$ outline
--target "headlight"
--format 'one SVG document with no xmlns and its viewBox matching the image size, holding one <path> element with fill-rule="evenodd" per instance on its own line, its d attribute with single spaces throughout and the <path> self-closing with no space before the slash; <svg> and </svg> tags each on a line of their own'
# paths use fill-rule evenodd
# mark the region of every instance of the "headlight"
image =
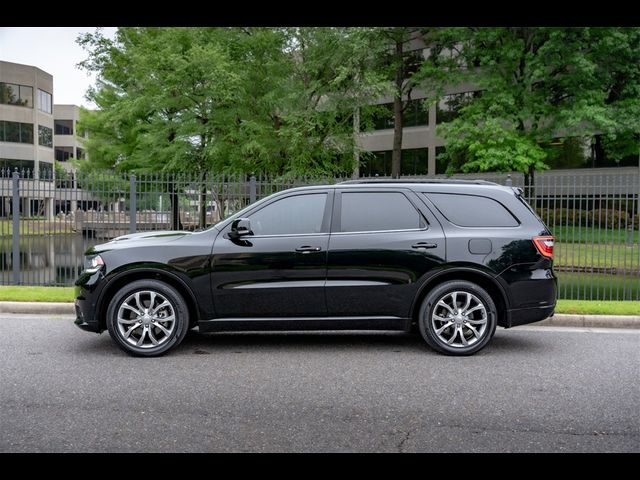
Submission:
<svg viewBox="0 0 640 480">
<path fill-rule="evenodd" d="M 101 269 L 104 264 L 104 262 L 100 255 L 98 255 L 91 257 L 86 257 L 85 266 L 85 271 L 89 273 L 94 273 Z"/>
</svg>

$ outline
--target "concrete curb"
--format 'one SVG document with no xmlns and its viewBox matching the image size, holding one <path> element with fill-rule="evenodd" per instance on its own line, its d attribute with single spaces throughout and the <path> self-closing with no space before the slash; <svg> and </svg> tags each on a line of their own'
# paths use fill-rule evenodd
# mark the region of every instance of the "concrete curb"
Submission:
<svg viewBox="0 0 640 480">
<path fill-rule="evenodd" d="M 606 315 L 582 315 L 556 314 L 552 317 L 543 321 L 530 324 L 532 326 L 552 326 L 571 327 L 594 328 L 613 328 L 640 329 L 640 315 L 636 316 Z M 0 313 L 23 314 L 75 315 L 74 303 L 34 302 L 0 302 Z"/>
<path fill-rule="evenodd" d="M 530 325 L 549 326 L 575 327 L 594 328 L 615 328 L 640 329 L 640 316 L 612 315 L 583 315 L 561 314 L 555 314 L 554 316 L 542 321 Z"/>
<path fill-rule="evenodd" d="M 0 302 L 0 313 L 25 314 L 43 314 L 66 315 L 75 315 L 75 310 L 74 303 L 41 302 Z"/>
</svg>

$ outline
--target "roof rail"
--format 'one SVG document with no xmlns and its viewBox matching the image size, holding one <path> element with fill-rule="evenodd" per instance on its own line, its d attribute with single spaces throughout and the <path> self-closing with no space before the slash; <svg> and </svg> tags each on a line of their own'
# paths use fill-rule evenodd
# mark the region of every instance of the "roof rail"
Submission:
<svg viewBox="0 0 640 480">
<path fill-rule="evenodd" d="M 501 185 L 497 183 L 479 179 L 472 180 L 456 179 L 386 179 L 383 178 L 379 179 L 357 179 L 340 182 L 337 184 L 366 184 L 389 183 L 424 183 L 457 184 L 468 184 L 491 185 Z"/>
</svg>

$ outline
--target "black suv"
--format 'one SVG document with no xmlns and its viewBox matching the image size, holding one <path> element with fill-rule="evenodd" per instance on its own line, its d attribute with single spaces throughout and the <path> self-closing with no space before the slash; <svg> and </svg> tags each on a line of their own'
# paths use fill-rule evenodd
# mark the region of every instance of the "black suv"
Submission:
<svg viewBox="0 0 640 480">
<path fill-rule="evenodd" d="M 120 348 L 133 355 L 157 356 L 180 344 L 189 329 L 198 326 L 200 332 L 240 330 L 418 330 L 429 346 L 444 354 L 465 355 L 477 352 L 490 341 L 498 324 L 505 328 L 542 320 L 553 314 L 556 300 L 557 281 L 552 269 L 554 240 L 549 231 L 521 196 L 521 190 L 481 181 L 351 181 L 334 185 L 296 188 L 276 193 L 253 204 L 229 218 L 202 232 L 149 232 L 122 236 L 87 250 L 86 267 L 76 283 L 76 324 L 83 329 L 99 333 L 107 329 Z"/>
</svg>

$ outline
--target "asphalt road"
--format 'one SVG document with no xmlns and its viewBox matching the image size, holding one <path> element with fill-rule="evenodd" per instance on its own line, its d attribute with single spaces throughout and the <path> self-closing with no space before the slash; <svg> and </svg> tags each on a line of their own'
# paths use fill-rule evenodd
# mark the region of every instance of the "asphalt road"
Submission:
<svg viewBox="0 0 640 480">
<path fill-rule="evenodd" d="M 169 355 L 154 359 L 131 358 L 116 348 L 106 333 L 99 336 L 78 330 L 70 318 L 3 314 L 0 318 L 0 452 L 278 451 L 485 452 L 640 452 L 640 330 L 592 330 L 551 327 L 522 327 L 506 331 L 499 328 L 491 344 L 477 355 L 463 358 L 442 357 L 429 349 L 418 336 L 399 333 L 319 333 L 209 334 L 189 333 L 183 345 Z"/>
</svg>

